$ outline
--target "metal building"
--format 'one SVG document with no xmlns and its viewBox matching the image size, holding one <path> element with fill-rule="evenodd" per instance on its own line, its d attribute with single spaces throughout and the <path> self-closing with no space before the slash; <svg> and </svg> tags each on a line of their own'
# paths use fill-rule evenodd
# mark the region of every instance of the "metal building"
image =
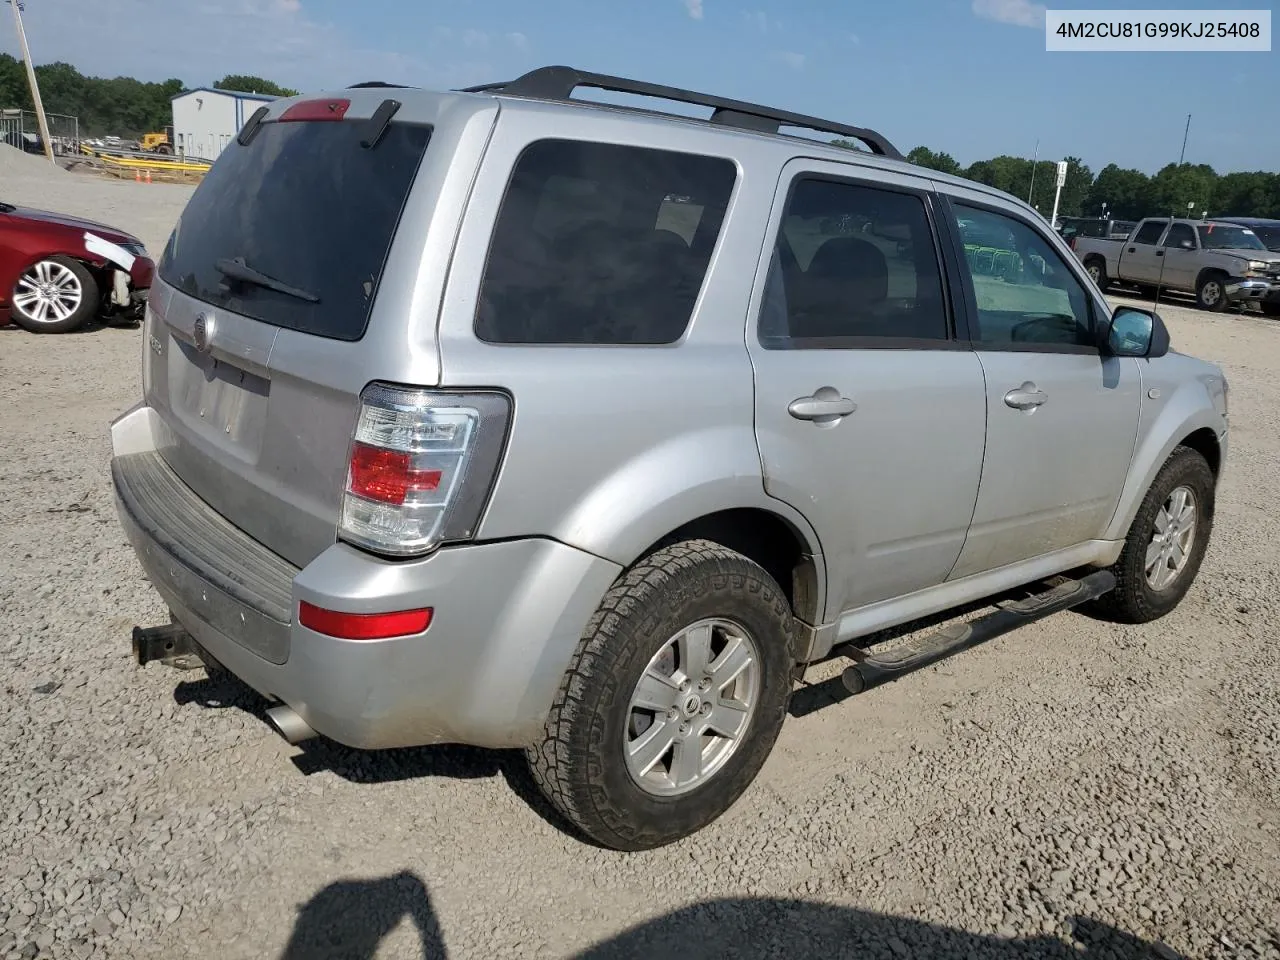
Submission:
<svg viewBox="0 0 1280 960">
<path fill-rule="evenodd" d="M 202 87 L 182 92 L 172 98 L 173 128 L 176 152 L 180 155 L 214 161 L 247 120 L 262 104 L 273 101 L 277 97 L 220 90 Z"/>
</svg>

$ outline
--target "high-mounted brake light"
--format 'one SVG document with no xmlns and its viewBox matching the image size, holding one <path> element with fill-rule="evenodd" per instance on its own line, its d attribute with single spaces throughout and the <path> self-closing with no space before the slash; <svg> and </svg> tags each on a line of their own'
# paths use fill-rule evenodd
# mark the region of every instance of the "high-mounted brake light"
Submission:
<svg viewBox="0 0 1280 960">
<path fill-rule="evenodd" d="M 335 121 L 342 121 L 350 106 L 350 99 L 318 99 L 301 101 L 292 105 L 278 118 L 278 122 Z"/>
<path fill-rule="evenodd" d="M 344 540 L 379 554 L 401 557 L 423 555 L 445 541 L 466 540 L 473 535 L 497 472 L 510 412 L 510 401 L 503 393 L 458 393 L 372 384 L 363 393 L 349 459 L 340 531 Z"/>
<path fill-rule="evenodd" d="M 329 610 L 301 601 L 299 605 L 299 621 L 301 625 L 316 632 L 341 639 L 360 640 L 375 640 L 414 635 L 425 631 L 430 625 L 433 614 L 432 608 L 372 614 L 355 614 Z"/>
</svg>

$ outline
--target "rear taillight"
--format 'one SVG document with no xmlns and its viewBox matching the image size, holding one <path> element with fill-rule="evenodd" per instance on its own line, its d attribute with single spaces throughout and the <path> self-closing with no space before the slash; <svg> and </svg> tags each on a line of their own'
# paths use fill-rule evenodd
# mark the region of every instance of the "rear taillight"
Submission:
<svg viewBox="0 0 1280 960">
<path fill-rule="evenodd" d="M 504 445 L 511 407 L 508 396 L 494 392 L 458 393 L 372 384 L 364 390 L 349 459 L 340 533 L 345 541 L 380 554 L 401 557 L 423 555 L 442 543 L 472 538 L 494 481 Z"/>
</svg>

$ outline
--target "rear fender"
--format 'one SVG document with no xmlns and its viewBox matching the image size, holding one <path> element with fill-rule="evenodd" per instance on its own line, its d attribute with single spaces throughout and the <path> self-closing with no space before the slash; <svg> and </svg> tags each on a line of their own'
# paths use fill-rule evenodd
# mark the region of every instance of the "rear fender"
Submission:
<svg viewBox="0 0 1280 960">
<path fill-rule="evenodd" d="M 618 465 L 578 501 L 574 509 L 557 523 L 553 535 L 563 542 L 611 560 L 625 568 L 631 566 L 666 535 L 702 517 L 732 509 L 760 509 L 778 516 L 794 527 L 814 560 L 817 576 L 817 611 L 826 609 L 826 574 L 818 537 L 804 516 L 787 504 L 769 496 L 765 491 L 754 434 L 749 428 L 721 427 L 680 434 Z"/>
</svg>

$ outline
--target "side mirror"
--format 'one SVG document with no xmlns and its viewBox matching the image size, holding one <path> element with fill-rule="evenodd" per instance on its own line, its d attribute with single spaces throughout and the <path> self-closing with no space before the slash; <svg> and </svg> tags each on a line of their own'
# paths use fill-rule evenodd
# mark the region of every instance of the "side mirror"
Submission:
<svg viewBox="0 0 1280 960">
<path fill-rule="evenodd" d="M 1112 356 L 1152 358 L 1168 354 L 1170 343 L 1168 331 L 1159 315 L 1155 312 L 1126 306 L 1116 307 L 1108 323 L 1105 344 L 1105 352 Z"/>
</svg>

